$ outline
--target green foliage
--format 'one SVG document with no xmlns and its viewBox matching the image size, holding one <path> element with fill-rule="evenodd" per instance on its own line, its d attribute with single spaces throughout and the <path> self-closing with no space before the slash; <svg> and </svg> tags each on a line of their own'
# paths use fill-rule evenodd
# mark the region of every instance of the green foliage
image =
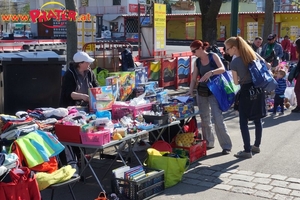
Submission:
<svg viewBox="0 0 300 200">
<path fill-rule="evenodd" d="M 20 14 L 29 14 L 30 8 L 30 3 L 27 3 L 21 10 Z"/>
</svg>

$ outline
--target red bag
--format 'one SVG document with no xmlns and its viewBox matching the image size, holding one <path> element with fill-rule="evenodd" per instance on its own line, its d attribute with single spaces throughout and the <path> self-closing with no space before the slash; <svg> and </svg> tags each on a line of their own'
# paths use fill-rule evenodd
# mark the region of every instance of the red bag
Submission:
<svg viewBox="0 0 300 200">
<path fill-rule="evenodd" d="M 184 132 L 188 133 L 189 132 L 193 132 L 196 138 L 198 138 L 199 131 L 198 130 L 197 121 L 195 116 L 191 118 L 183 127 Z"/>
</svg>

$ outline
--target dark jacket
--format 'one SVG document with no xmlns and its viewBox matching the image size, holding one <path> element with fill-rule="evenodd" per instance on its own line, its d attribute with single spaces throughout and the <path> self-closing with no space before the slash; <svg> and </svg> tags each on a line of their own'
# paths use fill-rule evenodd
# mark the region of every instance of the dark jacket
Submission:
<svg viewBox="0 0 300 200">
<path fill-rule="evenodd" d="M 275 57 L 272 63 L 272 67 L 274 67 L 278 66 L 279 62 L 279 59 L 281 59 L 283 55 L 283 51 L 282 47 L 279 43 L 275 42 L 273 50 L 275 51 Z M 267 48 L 269 44 L 267 43 L 263 45 L 261 55 L 264 58 L 266 58 L 266 54 Z"/>
<path fill-rule="evenodd" d="M 71 93 L 75 91 L 79 84 L 77 74 L 76 74 L 74 66 L 71 65 L 67 71 L 65 73 L 62 80 L 61 94 L 60 101 L 60 106 L 62 107 L 66 107 L 76 105 L 80 105 L 80 101 L 76 101 L 71 98 Z M 89 88 L 98 87 L 99 85 L 94 74 L 90 69 L 88 72 L 88 84 Z"/>
</svg>

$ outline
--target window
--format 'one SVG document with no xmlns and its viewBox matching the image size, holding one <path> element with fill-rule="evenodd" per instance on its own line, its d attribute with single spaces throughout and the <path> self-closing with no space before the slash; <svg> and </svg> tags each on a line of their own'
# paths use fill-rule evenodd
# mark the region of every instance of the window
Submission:
<svg viewBox="0 0 300 200">
<path fill-rule="evenodd" d="M 121 0 L 113 0 L 113 5 L 121 5 Z"/>
<path fill-rule="evenodd" d="M 113 32 L 118 32 L 118 22 L 110 22 L 110 31 Z"/>
</svg>

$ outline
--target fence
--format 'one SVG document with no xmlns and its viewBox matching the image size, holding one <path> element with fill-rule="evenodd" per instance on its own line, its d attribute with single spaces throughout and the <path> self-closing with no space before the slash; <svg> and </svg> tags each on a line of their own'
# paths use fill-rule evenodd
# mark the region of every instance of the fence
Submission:
<svg viewBox="0 0 300 200">
<path fill-rule="evenodd" d="M 192 56 L 192 52 L 181 52 L 179 53 L 174 53 L 169 56 L 164 56 L 160 58 L 156 57 L 153 59 L 149 59 L 137 60 L 135 61 L 141 64 L 139 65 L 148 68 L 148 81 L 158 81 L 160 87 L 171 87 L 176 89 L 180 86 L 189 86 L 190 84 L 192 71 L 196 57 Z"/>
</svg>

